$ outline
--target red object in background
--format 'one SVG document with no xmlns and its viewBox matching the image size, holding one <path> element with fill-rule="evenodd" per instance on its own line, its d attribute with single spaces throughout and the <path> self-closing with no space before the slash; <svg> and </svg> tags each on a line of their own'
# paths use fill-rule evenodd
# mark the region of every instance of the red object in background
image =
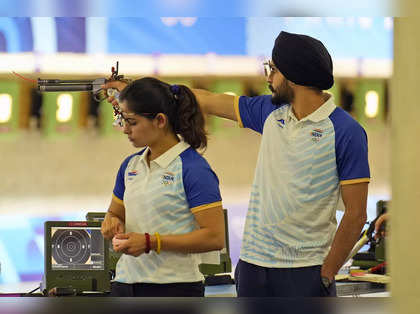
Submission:
<svg viewBox="0 0 420 314">
<path fill-rule="evenodd" d="M 88 226 L 88 223 L 86 222 L 68 222 L 68 224 L 67 225 L 71 227 L 80 226 Z"/>
</svg>

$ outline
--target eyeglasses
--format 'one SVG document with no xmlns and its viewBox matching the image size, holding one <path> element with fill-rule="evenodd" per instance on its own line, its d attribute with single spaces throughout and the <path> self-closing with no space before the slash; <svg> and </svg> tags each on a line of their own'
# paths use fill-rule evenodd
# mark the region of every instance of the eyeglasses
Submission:
<svg viewBox="0 0 420 314">
<path fill-rule="evenodd" d="M 268 78 L 273 73 L 277 70 L 272 61 L 273 60 L 266 60 L 263 62 L 264 72 L 265 76 Z"/>
</svg>

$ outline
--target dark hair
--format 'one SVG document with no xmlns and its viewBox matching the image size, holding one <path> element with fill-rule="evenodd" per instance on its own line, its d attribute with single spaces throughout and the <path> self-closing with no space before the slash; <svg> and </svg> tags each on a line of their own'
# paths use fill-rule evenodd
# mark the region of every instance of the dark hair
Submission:
<svg viewBox="0 0 420 314">
<path fill-rule="evenodd" d="M 180 134 L 185 142 L 195 149 L 205 149 L 207 145 L 207 138 L 205 128 L 205 120 L 196 98 L 190 89 L 184 85 L 170 85 L 155 78 L 145 77 L 134 81 L 124 88 L 119 97 L 119 101 L 126 101 L 129 109 L 136 114 L 152 119 L 159 113 L 165 114 L 168 118 L 170 127 L 175 134 Z"/>
</svg>

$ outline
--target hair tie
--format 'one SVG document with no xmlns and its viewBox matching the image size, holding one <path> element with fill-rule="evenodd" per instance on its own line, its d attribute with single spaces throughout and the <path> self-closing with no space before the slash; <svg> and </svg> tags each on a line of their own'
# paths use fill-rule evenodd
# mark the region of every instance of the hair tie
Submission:
<svg viewBox="0 0 420 314">
<path fill-rule="evenodd" d="M 178 96 L 180 92 L 180 88 L 179 85 L 173 84 L 175 85 L 171 85 L 170 88 L 171 92 L 173 93 L 175 98 L 177 99 L 177 95 Z"/>
</svg>

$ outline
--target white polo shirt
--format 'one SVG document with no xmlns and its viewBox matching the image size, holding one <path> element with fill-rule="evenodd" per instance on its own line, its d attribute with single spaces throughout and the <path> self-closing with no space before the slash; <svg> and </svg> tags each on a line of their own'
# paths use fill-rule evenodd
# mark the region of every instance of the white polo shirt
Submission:
<svg viewBox="0 0 420 314">
<path fill-rule="evenodd" d="M 250 199 L 240 256 L 241 260 L 261 266 L 278 268 L 322 265 L 328 252 L 336 230 L 336 209 L 340 194 L 340 185 L 362 182 L 369 182 L 370 178 L 367 149 L 367 136 L 362 127 L 347 113 L 334 105 L 332 96 L 319 108 L 310 115 L 298 121 L 289 104 L 278 106 L 272 104 L 270 95 L 265 96 L 236 98 L 235 108 L 240 126 L 250 128 L 262 134 L 262 139 Z"/>
<path fill-rule="evenodd" d="M 116 201 L 122 203 L 125 208 L 125 224 L 126 232 L 146 233 L 153 234 L 157 231 L 161 234 L 183 234 L 191 232 L 198 228 L 193 213 L 210 208 L 221 205 L 221 199 L 218 179 L 205 159 L 185 142 L 180 142 L 151 162 L 149 168 L 146 158 L 149 148 L 128 157 L 122 164 L 117 175 L 113 196 Z M 149 254 L 143 254 L 138 257 L 123 254 L 117 264 L 115 281 L 126 283 L 163 283 L 194 282 L 204 280 L 199 270 L 198 266 L 201 262 L 200 254 L 191 254 L 163 251 L 159 254 L 151 250 Z"/>
</svg>

